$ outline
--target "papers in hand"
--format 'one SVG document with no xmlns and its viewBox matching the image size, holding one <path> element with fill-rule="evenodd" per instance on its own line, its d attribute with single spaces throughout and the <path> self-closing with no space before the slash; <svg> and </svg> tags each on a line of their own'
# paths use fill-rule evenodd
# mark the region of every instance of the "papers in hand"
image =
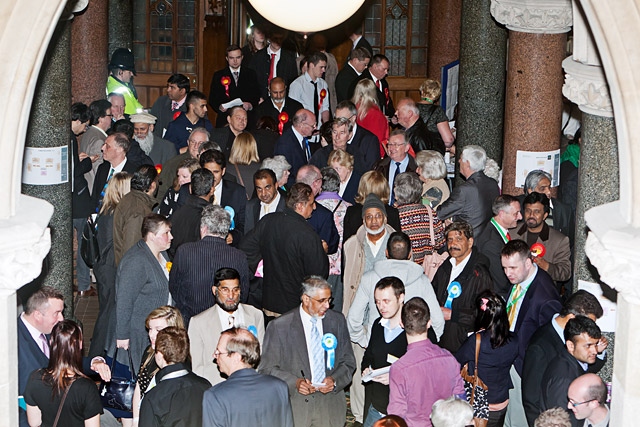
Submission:
<svg viewBox="0 0 640 427">
<path fill-rule="evenodd" d="M 237 106 L 241 106 L 243 105 L 243 101 L 239 98 L 237 98 L 233 100 L 223 104 L 221 106 L 225 108 L 225 110 L 228 110 L 230 108 Z"/>
<path fill-rule="evenodd" d="M 373 380 L 373 378 L 382 375 L 389 373 L 391 365 L 377 369 L 371 370 L 368 374 L 363 376 L 362 379 L 363 382 L 369 382 Z"/>
</svg>

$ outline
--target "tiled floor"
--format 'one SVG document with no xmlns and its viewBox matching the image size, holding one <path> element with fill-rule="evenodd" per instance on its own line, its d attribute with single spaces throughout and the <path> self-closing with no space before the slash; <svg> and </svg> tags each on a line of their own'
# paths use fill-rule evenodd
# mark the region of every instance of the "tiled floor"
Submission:
<svg viewBox="0 0 640 427">
<path fill-rule="evenodd" d="M 75 303 L 75 316 L 78 322 L 82 325 L 83 331 L 83 348 L 85 352 L 85 356 L 87 354 L 90 346 L 90 342 L 93 332 L 99 309 L 98 298 L 97 296 L 87 297 L 82 297 L 76 296 Z"/>
</svg>

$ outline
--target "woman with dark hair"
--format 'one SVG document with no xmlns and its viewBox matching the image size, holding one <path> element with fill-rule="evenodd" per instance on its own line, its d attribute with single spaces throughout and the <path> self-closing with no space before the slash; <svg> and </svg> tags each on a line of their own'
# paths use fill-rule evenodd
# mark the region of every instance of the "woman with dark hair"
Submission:
<svg viewBox="0 0 640 427">
<path fill-rule="evenodd" d="M 509 400 L 508 399 L 509 391 L 513 386 L 510 377 L 510 368 L 518 354 L 518 341 L 516 335 L 510 332 L 506 306 L 501 297 L 491 290 L 486 290 L 478 295 L 476 302 L 477 315 L 475 323 L 475 330 L 481 337 L 480 352 L 478 358 L 478 375 L 488 387 L 489 415 L 488 427 L 502 426 L 504 421 Z M 476 340 L 474 333 L 463 343 L 455 356 L 462 367 L 468 363 L 468 372 L 474 372 Z"/>
<path fill-rule="evenodd" d="M 63 320 L 54 326 L 51 335 L 51 346 L 48 368 L 35 371 L 31 374 L 25 389 L 24 396 L 27 407 L 27 414 L 29 425 L 34 426 L 53 426 L 57 421 L 57 426 L 72 427 L 98 427 L 100 423 L 100 414 L 104 413 L 96 384 L 82 373 L 82 352 L 83 338 L 81 329 L 76 323 L 70 320 Z"/>
<path fill-rule="evenodd" d="M 373 425 L 373 427 L 407 427 L 407 424 L 404 419 L 396 415 L 388 415 L 376 421 Z"/>
</svg>

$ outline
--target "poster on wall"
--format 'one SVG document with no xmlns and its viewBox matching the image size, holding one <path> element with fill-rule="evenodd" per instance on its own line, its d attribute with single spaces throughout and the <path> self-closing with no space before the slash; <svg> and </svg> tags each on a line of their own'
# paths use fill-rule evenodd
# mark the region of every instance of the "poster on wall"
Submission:
<svg viewBox="0 0 640 427">
<path fill-rule="evenodd" d="M 549 173 L 552 178 L 551 186 L 556 188 L 559 184 L 560 154 L 560 149 L 551 151 L 539 152 L 517 151 L 515 186 L 519 188 L 524 188 L 526 176 L 532 171 L 537 170 L 542 170 Z"/>
<path fill-rule="evenodd" d="M 54 185 L 68 182 L 69 178 L 68 167 L 69 163 L 68 158 L 68 146 L 62 146 L 60 147 L 49 147 L 45 148 L 25 147 L 25 154 L 22 180 L 24 184 L 35 185 Z"/>
<path fill-rule="evenodd" d="M 449 120 L 453 120 L 455 108 L 458 102 L 458 94 L 460 61 L 457 60 L 446 65 L 441 68 L 441 90 L 442 92 L 440 100 L 440 106 L 444 109 Z"/>
<path fill-rule="evenodd" d="M 580 280 L 578 280 L 578 289 L 584 290 L 594 295 L 600 303 L 603 309 L 603 316 L 595 321 L 603 332 L 615 332 L 616 324 L 617 304 L 604 296 L 601 286 L 597 283 Z"/>
</svg>

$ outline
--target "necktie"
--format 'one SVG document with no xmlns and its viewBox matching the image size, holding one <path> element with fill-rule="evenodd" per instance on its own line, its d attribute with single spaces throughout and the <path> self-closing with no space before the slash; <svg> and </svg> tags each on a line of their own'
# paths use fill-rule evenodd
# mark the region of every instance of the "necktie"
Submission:
<svg viewBox="0 0 640 427">
<path fill-rule="evenodd" d="M 263 205 L 262 213 L 261 217 L 269 213 L 269 206 L 270 205 L 262 203 L 264 204 Z"/>
<path fill-rule="evenodd" d="M 317 88 L 317 82 L 311 81 L 311 83 L 314 87 L 314 112 L 316 119 L 317 120 L 319 112 L 319 100 Z"/>
<path fill-rule="evenodd" d="M 234 327 L 234 320 L 235 320 L 234 316 L 230 315 L 228 319 L 229 327 L 230 328 Z"/>
<path fill-rule="evenodd" d="M 110 168 L 110 172 L 106 181 L 100 194 L 98 205 L 96 208 L 96 212 L 97 214 L 100 210 L 109 182 L 112 177 L 114 173 L 114 167 Z"/>
<path fill-rule="evenodd" d="M 376 85 L 378 89 L 378 90 L 382 91 L 381 84 L 380 80 L 378 80 L 376 81 Z"/>
<path fill-rule="evenodd" d="M 312 370 L 312 382 L 318 384 L 323 382 L 325 378 L 324 359 L 324 352 L 322 348 L 321 339 L 317 326 L 317 318 L 311 317 L 312 328 L 311 329 L 311 345 L 313 365 Z"/>
<path fill-rule="evenodd" d="M 49 346 L 47 339 L 44 333 L 43 332 L 40 336 L 40 346 L 43 352 L 48 359 L 50 357 Z"/>
<path fill-rule="evenodd" d="M 233 71 L 232 73 L 234 77 L 234 80 L 237 87 L 238 84 L 239 72 L 237 71 Z"/>
<path fill-rule="evenodd" d="M 513 326 L 513 323 L 515 320 L 517 303 L 522 290 L 521 284 L 517 284 L 512 295 L 511 301 L 507 308 L 508 312 L 508 318 L 510 326 Z"/>
<path fill-rule="evenodd" d="M 276 54 L 274 53 L 271 54 L 270 65 L 270 70 L 268 78 L 268 82 L 270 83 L 271 81 L 275 76 L 275 72 L 276 72 L 275 68 L 275 64 Z"/>
<path fill-rule="evenodd" d="M 303 137 L 303 143 L 305 151 L 306 158 L 307 162 L 310 160 L 311 156 L 309 142 L 307 137 Z"/>
<path fill-rule="evenodd" d="M 394 186 L 395 180 L 400 173 L 400 167 L 401 163 L 399 162 L 395 162 L 396 168 L 393 179 L 391 183 L 391 187 L 390 204 L 392 207 L 395 201 L 394 188 Z"/>
<path fill-rule="evenodd" d="M 177 101 L 172 101 L 172 108 L 171 106 L 172 111 L 177 111 L 175 110 L 179 109 L 179 105 Z"/>
<path fill-rule="evenodd" d="M 509 233 L 507 231 L 506 236 L 507 241 L 510 241 L 511 239 L 511 237 Z"/>
</svg>

